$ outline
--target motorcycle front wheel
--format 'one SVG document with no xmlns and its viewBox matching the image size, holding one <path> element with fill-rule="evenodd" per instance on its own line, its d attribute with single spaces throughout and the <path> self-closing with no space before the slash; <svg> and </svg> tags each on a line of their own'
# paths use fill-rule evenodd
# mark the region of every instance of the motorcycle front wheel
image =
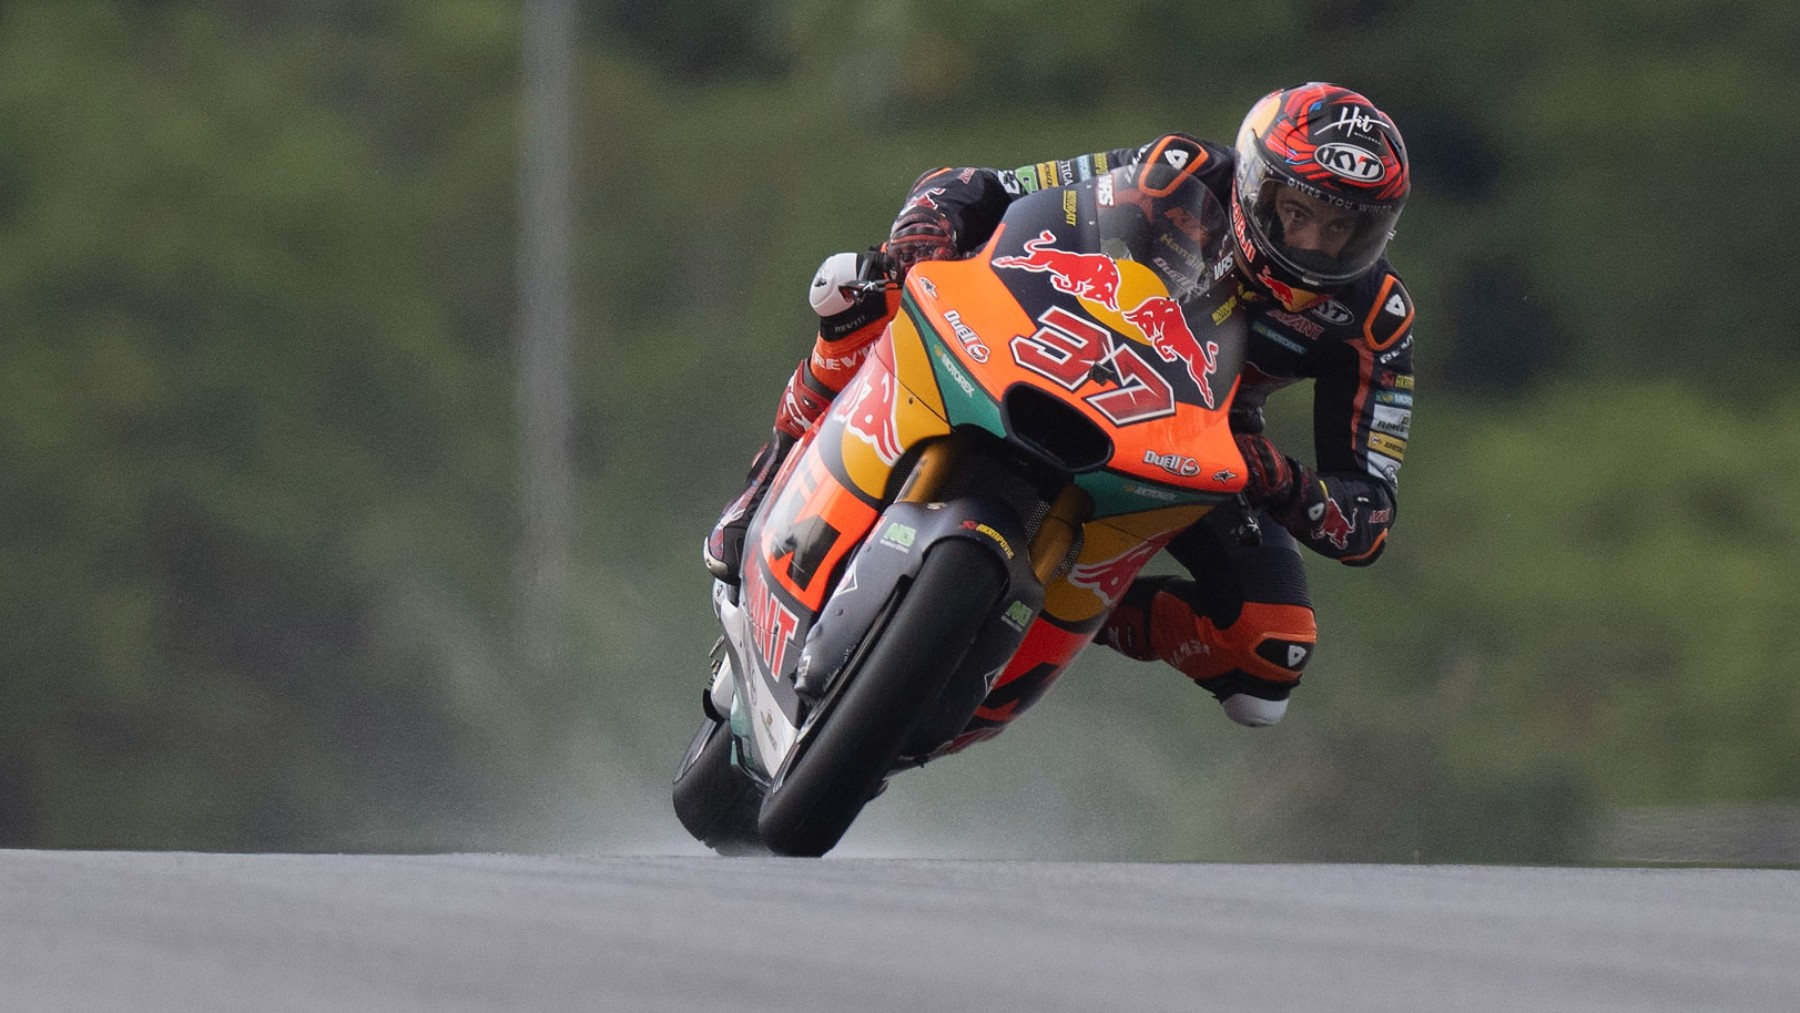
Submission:
<svg viewBox="0 0 1800 1013">
<path fill-rule="evenodd" d="M 836 845 L 886 776 L 925 709 L 938 700 L 950 678 L 987 621 L 1006 581 L 994 555 L 972 542 L 952 538 L 932 546 L 917 576 L 874 641 L 828 692 L 795 753 L 763 801 L 757 825 L 761 840 L 778 855 L 820 856 Z"/>
<path fill-rule="evenodd" d="M 769 853 L 758 835 L 757 821 L 763 795 L 759 786 L 743 771 L 731 762 L 732 737 L 726 722 L 708 721 L 699 729 L 680 766 L 673 787 L 673 805 L 679 820 L 695 839 L 723 855 L 744 855 Z"/>
</svg>

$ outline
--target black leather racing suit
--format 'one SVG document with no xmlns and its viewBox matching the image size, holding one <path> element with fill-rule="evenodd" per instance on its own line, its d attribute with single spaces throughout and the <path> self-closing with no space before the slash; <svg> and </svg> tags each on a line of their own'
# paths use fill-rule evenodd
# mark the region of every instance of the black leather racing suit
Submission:
<svg viewBox="0 0 1800 1013">
<path fill-rule="evenodd" d="M 1308 379 L 1313 383 L 1314 466 L 1325 489 L 1324 504 L 1282 526 L 1262 512 L 1262 543 L 1248 546 L 1231 534 L 1242 520 L 1236 511 L 1222 507 L 1171 543 L 1168 551 L 1198 579 L 1140 578 L 1099 637 L 1130 657 L 1168 661 L 1223 699 L 1237 692 L 1272 701 L 1285 700 L 1316 646 L 1316 626 L 1296 542 L 1347 565 L 1368 565 L 1382 554 L 1395 517 L 1398 474 L 1407 448 L 1414 390 L 1412 363 L 1413 300 L 1398 275 L 1384 258 L 1366 275 L 1322 303 L 1291 312 L 1260 289 L 1241 283 L 1238 295 L 1249 320 L 1246 363 L 1231 414 L 1235 432 L 1261 433 L 1265 402 L 1273 392 Z M 989 239 L 1011 201 L 1039 189 L 1070 184 L 1113 169 L 1163 157 L 1175 164 L 1198 160 L 1197 176 L 1229 207 L 1236 152 L 1224 146 L 1175 132 L 1146 144 L 1004 170 L 971 167 L 938 169 L 919 177 L 904 206 L 928 202 L 950 218 L 959 250 L 969 253 Z"/>
</svg>

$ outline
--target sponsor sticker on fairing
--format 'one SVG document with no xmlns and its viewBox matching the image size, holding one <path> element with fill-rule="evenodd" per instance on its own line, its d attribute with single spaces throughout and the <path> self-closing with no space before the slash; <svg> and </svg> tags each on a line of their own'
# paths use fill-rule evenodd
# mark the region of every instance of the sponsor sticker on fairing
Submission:
<svg viewBox="0 0 1800 1013">
<path fill-rule="evenodd" d="M 1003 614 L 1002 619 L 1015 630 L 1023 631 L 1032 619 L 1032 611 L 1029 605 L 1022 601 L 1014 601 Z"/>
<path fill-rule="evenodd" d="M 745 591 L 749 621 L 758 651 L 767 662 L 772 673 L 780 675 L 784 667 L 787 650 L 798 628 L 798 617 L 785 606 L 764 581 L 760 567 L 750 567 L 746 576 Z"/>
<path fill-rule="evenodd" d="M 1212 313 L 1211 320 L 1215 326 L 1221 325 L 1226 318 L 1238 307 L 1240 297 L 1236 294 L 1232 294 Z"/>
<path fill-rule="evenodd" d="M 1130 482 L 1123 482 L 1122 487 L 1123 491 L 1129 494 L 1161 501 L 1172 502 L 1178 498 L 1176 494 L 1172 492 Z"/>
<path fill-rule="evenodd" d="M 992 264 L 996 267 L 1048 274 L 1053 288 L 1086 299 L 1091 299 L 1115 311 L 1119 309 L 1117 298 L 1121 280 L 1117 262 L 1105 255 L 1062 250 L 1056 247 L 1057 237 L 1047 229 L 1041 231 L 1037 237 L 1023 244 L 1023 254 L 993 258 Z"/>
<path fill-rule="evenodd" d="M 1137 545 L 1114 558 L 1078 565 L 1070 573 L 1068 579 L 1071 584 L 1088 589 L 1109 606 L 1118 600 L 1129 587 L 1132 579 L 1148 560 L 1161 550 L 1162 542 L 1152 541 Z"/>
<path fill-rule="evenodd" d="M 959 341 L 973 360 L 979 363 L 986 363 L 990 356 L 990 350 L 975 331 L 963 321 L 958 310 L 945 311 L 945 320 L 950 323 Z"/>
<path fill-rule="evenodd" d="M 1190 477 L 1199 473 L 1201 467 L 1194 458 L 1174 453 L 1160 454 L 1153 450 L 1146 450 L 1143 459 L 1144 463 L 1156 466 L 1172 474 L 1183 477 Z"/>
<path fill-rule="evenodd" d="M 1215 283 L 1234 271 L 1235 263 L 1232 252 L 1225 252 L 1211 270 L 1210 280 Z"/>
<path fill-rule="evenodd" d="M 1217 407 L 1210 380 L 1218 368 L 1219 344 L 1211 340 L 1201 343 L 1187 324 L 1179 303 L 1166 297 L 1151 296 L 1123 314 L 1125 320 L 1140 330 L 1164 362 L 1184 362 L 1206 408 Z"/>
<path fill-rule="evenodd" d="M 933 349 L 934 354 L 946 372 L 962 391 L 966 397 L 973 397 L 975 393 L 975 386 L 962 371 L 944 348 L 934 344 Z"/>
<path fill-rule="evenodd" d="M 892 374 L 878 371 L 873 377 L 860 373 L 854 383 L 854 391 L 848 388 L 837 399 L 831 418 L 845 423 L 848 434 L 872 447 L 883 462 L 891 465 L 897 461 L 902 451 L 894 418 L 895 381 Z"/>
<path fill-rule="evenodd" d="M 966 530 L 974 531 L 986 536 L 995 542 L 1009 560 L 1014 558 L 1015 552 L 1006 538 L 998 531 L 989 525 L 973 520 L 963 520 L 962 527 Z"/>
<path fill-rule="evenodd" d="M 915 528 L 896 522 L 891 522 L 880 538 L 881 544 L 898 550 L 902 552 L 909 552 L 917 537 L 917 532 Z"/>
</svg>

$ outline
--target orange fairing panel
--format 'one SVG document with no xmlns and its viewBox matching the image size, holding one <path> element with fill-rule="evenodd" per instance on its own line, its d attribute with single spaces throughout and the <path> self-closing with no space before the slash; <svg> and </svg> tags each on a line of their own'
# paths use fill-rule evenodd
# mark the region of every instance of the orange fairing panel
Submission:
<svg viewBox="0 0 1800 1013">
<path fill-rule="evenodd" d="M 1103 257 L 1084 269 L 1068 258 L 1099 256 L 1068 254 L 1046 241 L 1023 256 L 926 263 L 914 268 L 906 285 L 909 297 L 975 383 L 997 402 L 1016 383 L 1040 388 L 1082 412 L 1108 434 L 1115 447 L 1109 470 L 1151 482 L 1213 494 L 1232 494 L 1242 489 L 1243 467 L 1224 411 L 1236 389 L 1236 369 L 1221 369 L 1220 344 L 1211 330 L 1191 326 L 1157 274 L 1140 263 Z M 1030 318 L 1000 275 L 1000 271 L 1051 274 L 1056 281 L 1083 269 L 1093 276 L 1055 288 L 1069 297 Z M 1213 323 L 1234 323 L 1235 301 L 1219 306 Z"/>
<path fill-rule="evenodd" d="M 844 427 L 838 447 L 845 473 L 858 490 L 871 499 L 883 499 L 892 471 L 906 449 L 921 441 L 950 431 L 924 346 L 912 324 L 902 315 L 876 343 L 874 352 L 835 401 L 827 422 Z"/>
<path fill-rule="evenodd" d="M 1081 551 L 1069 574 L 1046 587 L 1044 614 L 1064 623 L 1080 626 L 1098 623 L 1118 602 L 1139 572 L 1168 542 L 1207 513 L 1210 507 L 1191 505 L 1110 517 L 1085 524 Z"/>
<path fill-rule="evenodd" d="M 1075 633 L 1041 621 L 1034 624 L 1023 642 L 976 713 L 973 727 L 1003 725 L 1031 706 L 1048 689 L 1055 679 L 1091 641 L 1091 634 Z"/>
<path fill-rule="evenodd" d="M 808 447 L 765 523 L 762 549 L 777 583 L 794 600 L 815 614 L 822 607 L 833 572 L 876 521 L 876 510 L 838 482 L 817 452 Z"/>
</svg>

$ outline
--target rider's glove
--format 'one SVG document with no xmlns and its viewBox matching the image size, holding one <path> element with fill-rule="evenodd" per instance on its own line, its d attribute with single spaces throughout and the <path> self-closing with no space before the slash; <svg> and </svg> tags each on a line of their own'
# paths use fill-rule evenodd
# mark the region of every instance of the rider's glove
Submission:
<svg viewBox="0 0 1800 1013">
<path fill-rule="evenodd" d="M 1314 473 L 1296 460 L 1281 453 L 1269 439 L 1259 434 L 1240 434 L 1235 436 L 1238 449 L 1244 460 L 1247 476 L 1243 494 L 1248 503 L 1283 521 L 1298 514 L 1317 496 L 1322 494 L 1321 482 Z"/>
<path fill-rule="evenodd" d="M 936 208 L 921 204 L 905 208 L 895 221 L 884 249 L 895 263 L 902 277 L 910 267 L 921 261 L 955 259 L 958 255 L 953 228 L 947 216 Z"/>
</svg>

